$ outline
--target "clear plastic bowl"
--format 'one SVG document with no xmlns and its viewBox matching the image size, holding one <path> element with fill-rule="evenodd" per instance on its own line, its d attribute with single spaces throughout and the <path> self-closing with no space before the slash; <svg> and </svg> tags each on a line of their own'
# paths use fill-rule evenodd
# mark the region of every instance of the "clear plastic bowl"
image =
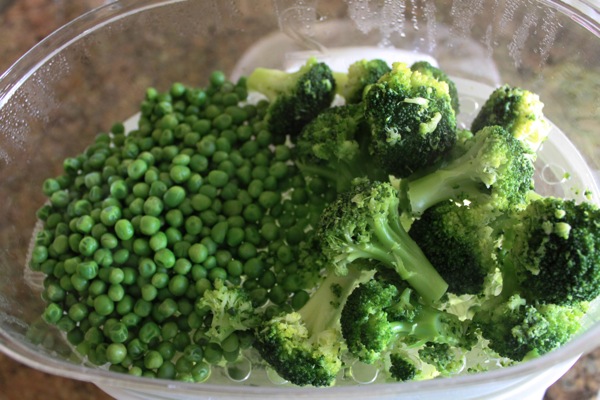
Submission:
<svg viewBox="0 0 600 400">
<path fill-rule="evenodd" d="M 594 133 L 600 123 L 600 30 L 598 5 L 587 1 L 456 0 L 452 1 L 408 0 L 386 1 L 348 0 L 344 1 L 226 0 L 116 1 L 83 16 L 55 32 L 20 59 L 0 79 L 0 231 L 0 349 L 14 359 L 46 372 L 95 383 L 108 393 L 120 399 L 180 399 L 292 397 L 347 398 L 540 398 L 547 387 L 569 369 L 579 356 L 600 345 L 600 310 L 593 308 L 585 331 L 565 346 L 545 356 L 507 368 L 423 382 L 358 384 L 350 379 L 341 381 L 339 386 L 325 389 L 299 388 L 273 383 L 264 371 L 254 370 L 250 379 L 235 383 L 224 373 L 214 373 L 209 383 L 197 384 L 132 377 L 89 365 L 70 349 L 63 337 L 39 322 L 43 307 L 38 280 L 26 268 L 30 240 L 36 224 L 35 211 L 45 200 L 40 188 L 44 178 L 59 174 L 63 158 L 80 153 L 98 132 L 109 130 L 113 122 L 126 120 L 135 113 L 148 85 L 164 90 L 174 81 L 203 86 L 208 72 L 219 69 L 235 77 L 259 66 L 290 68 L 311 53 L 335 63 L 377 54 L 432 59 L 461 84 L 464 108 L 461 121 L 466 124 L 491 88 L 503 82 L 525 87 L 539 94 L 546 104 L 545 113 L 555 125 L 555 139 L 546 147 L 537 182 L 548 192 L 578 198 L 587 189 L 594 189 L 600 158 L 600 141 Z"/>
</svg>

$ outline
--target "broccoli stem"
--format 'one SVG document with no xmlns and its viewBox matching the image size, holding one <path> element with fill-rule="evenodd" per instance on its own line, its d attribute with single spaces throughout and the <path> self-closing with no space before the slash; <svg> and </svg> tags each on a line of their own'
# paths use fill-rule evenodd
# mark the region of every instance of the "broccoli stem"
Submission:
<svg viewBox="0 0 600 400">
<path fill-rule="evenodd" d="M 367 271 L 362 271 L 354 267 L 348 268 L 348 274 L 344 276 L 340 276 L 333 273 L 328 274 L 304 306 L 298 312 L 301 316 L 308 331 L 311 336 L 320 332 L 330 329 L 339 322 L 345 300 L 356 286 L 364 280 L 369 278 L 373 275 Z"/>
<path fill-rule="evenodd" d="M 263 68 L 257 68 L 252 73 L 248 79 L 248 84 L 250 89 L 261 93 L 266 96 L 269 101 L 273 101 L 282 93 L 289 91 L 297 82 L 299 73 L 289 73 L 285 71 L 275 69 Z"/>
<path fill-rule="evenodd" d="M 395 270 L 403 280 L 407 281 L 422 297 L 426 302 L 431 303 L 440 299 L 447 290 L 448 285 L 431 264 L 418 246 L 401 226 L 398 218 L 391 218 L 390 222 L 385 216 L 380 218 L 374 218 L 372 222 L 376 240 L 371 241 L 371 243 L 361 243 L 349 246 L 348 251 L 343 257 L 351 261 L 362 258 L 367 259 L 371 258 L 381 262 L 386 267 Z"/>
<path fill-rule="evenodd" d="M 480 196 L 482 192 L 481 188 L 483 184 L 481 178 L 472 162 L 454 162 L 446 167 L 409 182 L 407 187 L 408 199 L 410 203 L 411 210 L 414 215 L 419 215 L 432 206 L 442 201 L 461 196 L 470 197 L 470 195 Z"/>
<path fill-rule="evenodd" d="M 338 193 L 346 190 L 351 187 L 351 183 L 354 178 L 366 176 L 366 172 L 361 168 L 356 168 L 345 163 L 340 165 L 335 169 L 330 167 L 322 166 L 315 164 L 297 162 L 297 165 L 300 171 L 306 176 L 316 176 L 321 177 L 334 184 Z"/>
<path fill-rule="evenodd" d="M 462 328 L 458 319 L 455 320 L 447 314 L 434 308 L 426 306 L 419 310 L 415 318 L 405 321 L 398 321 L 391 323 L 392 332 L 397 336 L 402 337 L 408 336 L 412 339 L 411 344 L 418 347 L 429 342 L 438 343 L 445 343 L 454 346 L 463 346 L 465 342 L 464 333 L 460 331 Z"/>
</svg>

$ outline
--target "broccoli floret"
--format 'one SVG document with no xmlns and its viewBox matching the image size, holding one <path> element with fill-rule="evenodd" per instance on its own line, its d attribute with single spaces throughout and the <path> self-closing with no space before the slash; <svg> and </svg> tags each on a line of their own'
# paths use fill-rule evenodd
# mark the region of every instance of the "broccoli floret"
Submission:
<svg viewBox="0 0 600 400">
<path fill-rule="evenodd" d="M 281 314 L 263 322 L 256 330 L 254 345 L 266 362 L 270 364 L 280 376 L 296 385 L 329 386 L 333 384 L 342 366 L 341 358 L 344 348 L 340 325 L 340 315 L 346 299 L 355 286 L 371 277 L 371 273 L 350 267 L 348 275 L 342 277 L 334 274 L 329 274 L 304 306 L 296 312 Z"/>
<path fill-rule="evenodd" d="M 404 177 L 442 160 L 456 142 L 456 117 L 451 105 L 448 85 L 428 75 L 412 70 L 404 63 L 394 63 L 391 71 L 380 78 L 377 83 L 368 86 L 363 99 L 366 112 L 366 119 L 370 127 L 373 138 L 372 144 L 374 159 L 385 171 L 398 177 Z"/>
<path fill-rule="evenodd" d="M 438 374 L 445 376 L 453 375 L 458 373 L 465 367 L 465 362 L 464 349 L 452 346 L 447 343 L 427 343 L 423 348 L 418 351 L 418 355 L 422 361 L 431 365 L 434 366 Z"/>
<path fill-rule="evenodd" d="M 418 61 L 411 65 L 411 70 L 420 72 L 427 75 L 431 76 L 439 81 L 447 82 L 449 94 L 451 99 L 452 108 L 458 116 L 460 110 L 459 99 L 458 93 L 456 85 L 448 76 L 445 72 L 426 61 Z"/>
<path fill-rule="evenodd" d="M 525 210 L 515 212 L 513 217 L 503 224 L 505 230 L 501 260 L 505 276 L 509 274 L 520 292 L 528 301 L 535 300 L 539 302 L 566 305 L 583 301 L 590 301 L 600 296 L 600 211 L 597 206 L 590 203 L 576 203 L 575 201 L 551 197 L 542 197 L 530 202 Z"/>
<path fill-rule="evenodd" d="M 384 60 L 376 59 L 368 60 L 364 59 L 355 62 L 349 66 L 347 75 L 342 88 L 339 88 L 347 104 L 351 104 L 360 103 L 363 98 L 363 94 L 365 89 L 368 85 L 376 83 L 383 75 L 391 71 L 390 67 Z"/>
<path fill-rule="evenodd" d="M 513 136 L 522 141 L 535 153 L 547 138 L 550 130 L 550 125 L 543 114 L 544 104 L 540 101 L 539 96 L 522 88 L 504 85 L 493 91 L 486 101 L 472 123 L 471 130 L 476 132 L 487 126 L 499 125 L 509 131 Z"/>
<path fill-rule="evenodd" d="M 359 260 L 375 260 L 380 262 L 380 268 L 389 268 L 397 272 L 400 277 L 405 280 L 429 303 L 441 298 L 446 291 L 447 284 L 426 258 L 421 250 L 411 238 L 401 224 L 399 209 L 399 198 L 397 189 L 389 183 L 360 180 L 348 191 L 340 194 L 337 199 L 325 207 L 315 234 L 319 241 L 325 262 L 331 265 L 339 275 L 345 275 L 348 265 Z"/>
<path fill-rule="evenodd" d="M 521 361 L 527 358 L 539 356 L 557 348 L 572 338 L 581 329 L 581 320 L 588 308 L 587 303 L 584 302 L 567 306 L 552 304 L 530 304 L 516 293 L 505 301 L 499 301 L 500 297 L 486 303 L 473 317 L 474 323 L 478 325 L 483 337 L 487 339 L 489 348 L 501 355 L 515 361 Z"/>
<path fill-rule="evenodd" d="M 488 205 L 501 210 L 510 208 L 524 203 L 533 188 L 534 162 L 532 153 L 504 129 L 498 126 L 484 128 L 474 135 L 466 153 L 434 171 L 414 179 L 405 179 L 402 183 L 408 207 L 414 215 L 420 215 L 428 208 L 444 200 L 452 199 L 457 201 L 466 200 Z"/>
<path fill-rule="evenodd" d="M 462 321 L 455 315 L 435 308 L 420 301 L 420 297 L 402 281 L 389 283 L 379 279 L 374 279 L 358 286 L 349 296 L 342 312 L 341 320 L 342 332 L 350 352 L 364 362 L 372 363 L 380 358 L 382 354 L 392 346 L 403 346 L 411 348 L 418 348 L 430 343 L 447 344 L 454 348 L 468 350 L 478 341 L 474 333 L 469 328 L 470 321 Z"/>
<path fill-rule="evenodd" d="M 498 214 L 485 207 L 476 207 L 449 201 L 440 203 L 426 210 L 411 226 L 409 233 L 435 268 L 449 285 L 449 292 L 459 295 L 466 294 L 477 294 L 482 292 L 486 277 L 498 268 L 494 254 L 499 245 L 499 234 L 492 227 Z"/>
<path fill-rule="evenodd" d="M 230 287 L 220 280 L 215 280 L 214 289 L 205 291 L 201 298 L 196 303 L 196 308 L 202 315 L 209 311 L 212 316 L 211 327 L 206 331 L 206 335 L 213 341 L 217 343 L 221 343 L 234 332 L 239 331 L 245 331 L 255 328 L 260 323 L 261 317 L 247 292 L 242 287 Z"/>
<path fill-rule="evenodd" d="M 318 176 L 327 180 L 340 192 L 349 189 L 353 179 L 359 177 L 368 177 L 374 179 L 382 179 L 386 176 L 376 168 L 370 160 L 369 145 L 370 134 L 364 123 L 364 108 L 360 105 L 352 104 L 327 109 L 321 113 L 302 130 L 295 147 L 298 160 L 297 164 L 303 173 L 308 176 Z"/>
<path fill-rule="evenodd" d="M 418 374 L 419 370 L 417 363 L 414 360 L 402 353 L 391 353 L 390 356 L 390 363 L 389 372 L 392 378 L 398 381 L 408 381 L 415 380 Z"/>
<path fill-rule="evenodd" d="M 330 67 L 326 64 L 318 61 L 314 58 L 310 58 L 297 72 L 287 72 L 275 69 L 257 68 L 247 78 L 247 90 L 259 92 L 266 96 L 270 103 L 267 110 L 266 119 L 270 131 L 275 138 L 279 138 L 279 142 L 283 141 L 287 135 L 293 138 L 298 135 L 304 126 L 313 119 L 322 111 L 330 107 L 335 95 L 336 84 Z"/>
<path fill-rule="evenodd" d="M 516 361 L 547 353 L 563 344 L 579 331 L 582 319 L 591 301 L 600 295 L 600 262 L 597 249 L 600 245 L 598 220 L 600 213 L 597 207 L 589 203 L 576 203 L 572 200 L 540 196 L 533 199 L 525 209 L 514 211 L 496 224 L 498 229 L 503 229 L 502 247 L 498 254 L 498 260 L 502 277 L 502 287 L 499 294 L 485 299 L 475 306 L 473 321 L 480 327 L 483 337 L 489 340 L 489 347 L 501 355 Z"/>
</svg>

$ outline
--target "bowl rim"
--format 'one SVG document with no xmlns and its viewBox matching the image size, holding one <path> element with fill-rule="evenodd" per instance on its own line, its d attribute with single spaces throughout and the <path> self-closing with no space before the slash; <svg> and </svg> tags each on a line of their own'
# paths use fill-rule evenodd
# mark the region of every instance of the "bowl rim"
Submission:
<svg viewBox="0 0 600 400">
<path fill-rule="evenodd" d="M 600 322 L 596 324 L 560 348 L 538 358 L 526 361 L 501 369 L 449 378 L 399 383 L 388 383 L 365 385 L 339 386 L 330 388 L 266 387 L 251 387 L 241 384 L 237 386 L 207 383 L 198 384 L 161 379 L 149 379 L 76 364 L 40 354 L 30 345 L 26 345 L 12 336 L 0 326 L 0 351 L 19 362 L 33 368 L 50 374 L 97 384 L 145 390 L 155 388 L 181 389 L 196 393 L 213 393 L 239 395 L 258 393 L 262 395 L 291 395 L 299 393 L 324 395 L 323 389 L 336 396 L 343 395 L 372 394 L 375 385 L 378 391 L 391 393 L 417 391 L 422 388 L 443 391 L 491 381 L 500 381 L 529 376 L 557 365 L 576 360 L 579 356 L 596 348 L 600 342 Z M 117 0 L 89 11 L 57 29 L 29 50 L 0 76 L 0 109 L 18 88 L 36 71 L 59 52 L 87 35 L 104 26 L 137 13 L 156 8 L 194 0 Z M 540 3 L 552 7 L 574 19 L 593 34 L 600 37 L 600 21 L 598 17 L 600 5 L 588 0 L 535 0 Z"/>
</svg>

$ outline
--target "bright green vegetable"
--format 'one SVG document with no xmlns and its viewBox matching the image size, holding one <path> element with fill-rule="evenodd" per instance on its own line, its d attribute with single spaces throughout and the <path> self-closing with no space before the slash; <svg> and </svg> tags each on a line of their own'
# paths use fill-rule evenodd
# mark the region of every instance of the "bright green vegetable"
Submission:
<svg viewBox="0 0 600 400">
<path fill-rule="evenodd" d="M 379 182 L 360 181 L 349 191 L 342 194 L 324 210 L 317 232 L 317 237 L 326 264 L 331 264 L 338 275 L 344 275 L 349 265 L 362 260 L 374 260 L 379 261 L 378 267 L 395 271 L 401 278 L 405 280 L 428 302 L 438 301 L 447 290 L 448 285 L 426 258 L 422 252 L 403 227 L 400 220 L 398 191 L 389 183 Z"/>
<path fill-rule="evenodd" d="M 338 82 L 338 92 L 344 97 L 346 104 L 351 104 L 360 103 L 363 99 L 364 92 L 368 85 L 376 83 L 383 75 L 391 71 L 390 67 L 385 61 L 378 59 L 368 60 L 364 59 L 352 63 L 349 67 L 347 73 L 335 73 L 336 82 Z"/>
<path fill-rule="evenodd" d="M 403 63 L 394 63 L 390 72 L 382 76 L 376 83 L 369 86 L 364 95 L 365 116 L 373 137 L 373 150 L 374 159 L 382 169 L 398 177 L 404 177 L 424 168 L 429 167 L 442 160 L 450 150 L 456 141 L 456 117 L 451 105 L 451 100 L 447 84 L 429 75 L 412 70 Z"/>
<path fill-rule="evenodd" d="M 393 348 L 421 348 L 425 345 L 447 345 L 455 349 L 468 350 L 478 341 L 470 325 L 470 321 L 462 321 L 457 316 L 420 302 L 420 297 L 402 281 L 395 277 L 391 279 L 381 278 L 377 278 L 358 286 L 348 298 L 341 315 L 341 328 L 350 352 L 364 362 L 373 363 Z M 439 373 L 449 373 L 448 369 L 440 368 Z"/>
<path fill-rule="evenodd" d="M 498 126 L 484 128 L 474 135 L 468 149 L 464 154 L 442 166 L 438 169 L 425 175 L 405 180 L 403 184 L 409 208 L 414 215 L 419 215 L 432 206 L 446 200 L 462 201 L 467 200 L 472 203 L 485 204 L 498 209 L 507 209 L 523 203 L 533 188 L 534 158 L 530 151 L 504 129 Z"/>
<path fill-rule="evenodd" d="M 499 125 L 504 128 L 533 152 L 537 152 L 543 142 L 549 137 L 550 126 L 543 113 L 544 104 L 540 100 L 538 95 L 522 88 L 507 85 L 503 85 L 492 92 L 477 114 L 471 125 L 471 131 L 476 132 L 487 126 Z"/>
<path fill-rule="evenodd" d="M 371 163 L 370 147 L 371 137 L 364 120 L 364 106 L 352 104 L 327 109 L 318 115 L 315 119 L 305 126 L 297 141 L 296 151 L 301 171 L 308 176 L 317 176 L 327 180 L 336 188 L 338 192 L 342 192 L 350 188 L 352 180 L 358 178 L 384 179 L 386 175 Z"/>
<path fill-rule="evenodd" d="M 322 111 L 331 106 L 336 90 L 336 84 L 331 70 L 327 64 L 317 62 L 316 58 L 311 58 L 298 71 L 290 73 L 274 69 L 256 68 L 248 77 L 247 83 L 249 91 L 256 91 L 266 96 L 270 102 L 267 111 L 266 119 L 270 131 L 278 142 L 283 142 L 286 135 L 293 137 L 299 134 L 302 128 Z"/>
<path fill-rule="evenodd" d="M 35 214 L 42 222 L 32 247 L 29 267 L 46 275 L 41 296 L 46 303 L 41 320 L 54 325 L 89 363 L 138 376 L 194 382 L 206 382 L 215 367 L 224 367 L 234 379 L 245 377 L 240 365 L 247 357 L 257 369 L 263 362 L 295 385 L 330 386 L 356 361 L 374 363 L 380 369 L 379 380 L 402 381 L 453 375 L 461 372 L 470 349 L 477 344 L 478 352 L 517 361 L 549 352 L 578 333 L 589 302 L 599 296 L 597 207 L 536 195 L 532 184 L 534 153 L 547 134 L 537 97 L 523 91 L 504 89 L 492 96 L 478 117 L 483 126 L 477 130 L 456 129 L 457 94 L 444 72 L 425 63 L 385 65 L 381 60 L 358 61 L 346 72 L 333 74 L 328 66 L 311 58 L 297 73 L 260 69 L 234 83 L 218 70 L 208 76 L 205 88 L 191 88 L 178 81 L 165 91 L 149 88 L 141 104 L 139 124 L 128 133 L 120 122 L 101 134 L 80 154 L 64 160 L 62 174 L 45 180 L 41 188 L 48 201 Z M 330 108 L 335 93 L 346 95 L 346 105 Z M 248 90 L 261 91 L 268 100 L 248 101 Z M 500 117 L 497 107 L 513 110 Z"/>
<path fill-rule="evenodd" d="M 351 268 L 347 275 L 342 277 L 331 274 L 321 282 L 317 290 L 303 307 L 296 312 L 283 313 L 266 320 L 256 330 L 256 339 L 255 346 L 261 355 L 277 372 L 280 376 L 297 385 L 328 386 L 332 385 L 342 367 L 343 344 L 340 326 L 340 317 L 345 299 L 355 286 L 369 277 L 370 273 Z"/>
<path fill-rule="evenodd" d="M 456 85 L 448 75 L 442 70 L 432 65 L 426 61 L 419 61 L 414 63 L 409 67 L 413 71 L 417 71 L 421 73 L 432 77 L 439 81 L 445 82 L 448 86 L 448 93 L 451 99 L 451 104 L 454 111 L 457 116 L 460 110 L 459 98 L 458 91 Z"/>
</svg>

